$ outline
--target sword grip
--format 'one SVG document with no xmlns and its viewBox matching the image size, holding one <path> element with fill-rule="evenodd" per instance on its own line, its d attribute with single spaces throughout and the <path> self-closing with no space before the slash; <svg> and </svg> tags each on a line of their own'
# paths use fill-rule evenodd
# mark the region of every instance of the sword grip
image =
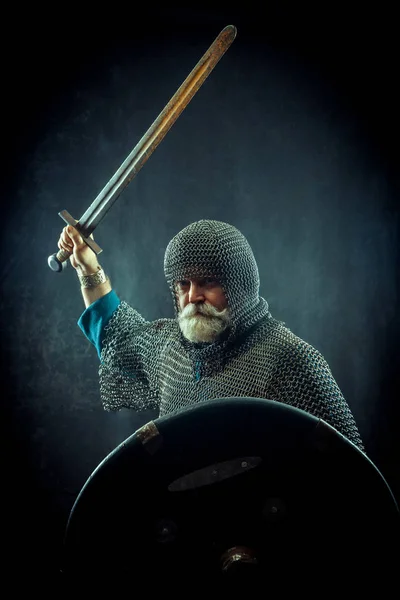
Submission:
<svg viewBox="0 0 400 600">
<path fill-rule="evenodd" d="M 63 250 L 59 250 L 58 252 L 48 257 L 48 267 L 55 272 L 62 272 L 67 267 L 68 263 L 68 259 L 72 253 L 67 252 Z"/>
<path fill-rule="evenodd" d="M 81 229 L 78 228 L 78 223 L 65 209 L 59 213 L 59 215 L 67 225 L 70 225 L 77 229 L 83 240 L 98 256 L 102 251 L 99 245 L 95 242 L 93 238 L 89 236 L 85 236 Z M 55 272 L 62 272 L 68 265 L 67 259 L 73 254 L 60 249 L 58 252 L 48 257 L 48 266 Z"/>
</svg>

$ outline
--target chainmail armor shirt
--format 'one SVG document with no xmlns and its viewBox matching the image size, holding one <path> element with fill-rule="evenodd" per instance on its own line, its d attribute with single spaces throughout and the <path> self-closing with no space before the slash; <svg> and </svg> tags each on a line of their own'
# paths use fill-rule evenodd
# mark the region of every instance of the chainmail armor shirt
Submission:
<svg viewBox="0 0 400 600">
<path fill-rule="evenodd" d="M 282 402 L 303 410 L 327 422 L 365 452 L 353 415 L 336 382 L 326 361 L 319 351 L 290 331 L 285 324 L 271 317 L 266 300 L 258 296 L 258 273 L 254 258 L 245 238 L 232 226 L 216 221 L 200 221 L 187 227 L 171 241 L 166 251 L 164 269 L 174 299 L 176 314 L 178 310 L 174 284 L 182 278 L 215 276 L 224 289 L 232 315 L 232 327 L 215 342 L 210 344 L 194 344 L 183 337 L 177 319 L 161 319 L 149 322 L 125 301 L 121 302 L 114 290 L 89 306 L 83 314 L 78 323 L 87 337 L 97 348 L 101 361 L 99 370 L 101 399 L 105 410 L 132 408 L 136 410 L 158 409 L 161 417 L 202 401 L 228 397 L 256 397 Z M 225 244 L 225 252 L 218 246 L 217 257 L 207 263 L 210 252 L 209 238 L 221 240 L 221 234 Z M 194 228 L 197 256 L 182 256 L 182 250 L 193 245 L 193 232 L 190 228 Z M 236 251 L 247 274 L 238 273 L 238 265 L 231 260 Z M 230 282 L 228 274 L 233 273 L 235 280 Z"/>
</svg>

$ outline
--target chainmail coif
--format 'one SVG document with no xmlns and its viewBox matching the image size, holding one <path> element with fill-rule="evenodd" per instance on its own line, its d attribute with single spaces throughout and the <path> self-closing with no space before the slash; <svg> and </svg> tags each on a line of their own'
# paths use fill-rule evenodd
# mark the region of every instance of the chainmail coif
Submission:
<svg viewBox="0 0 400 600">
<path fill-rule="evenodd" d="M 118 410 L 125 407 L 141 410 L 158 407 L 160 416 L 173 412 L 199 402 L 216 398 L 245 396 L 268 399 L 286 403 L 322 418 L 364 451 L 354 418 L 323 356 L 314 348 L 291 332 L 285 325 L 271 316 L 267 301 L 259 296 L 259 273 L 253 253 L 246 239 L 234 226 L 219 221 L 203 220 L 191 224 L 178 233 L 169 243 L 165 253 L 164 272 L 172 294 L 176 316 L 179 310 L 175 289 L 176 282 L 183 279 L 212 277 L 218 280 L 224 291 L 231 312 L 232 325 L 215 343 L 194 344 L 185 339 L 181 332 L 177 319 L 161 319 L 149 322 L 123 300 L 105 328 L 99 373 L 101 397 L 105 410 Z"/>
</svg>

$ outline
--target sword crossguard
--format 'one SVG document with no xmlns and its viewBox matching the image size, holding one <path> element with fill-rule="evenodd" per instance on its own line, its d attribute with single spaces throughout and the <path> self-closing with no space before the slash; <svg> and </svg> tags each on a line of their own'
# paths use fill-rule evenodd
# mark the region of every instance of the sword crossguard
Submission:
<svg viewBox="0 0 400 600">
<path fill-rule="evenodd" d="M 74 219 L 65 209 L 58 214 L 67 224 L 72 226 L 79 232 L 85 243 L 98 255 L 103 251 L 98 244 L 91 238 L 83 233 L 79 227 L 79 222 Z M 48 257 L 48 264 L 51 269 L 56 272 L 60 272 L 64 270 L 68 264 L 67 259 L 73 254 L 60 249 L 58 252 Z"/>
</svg>

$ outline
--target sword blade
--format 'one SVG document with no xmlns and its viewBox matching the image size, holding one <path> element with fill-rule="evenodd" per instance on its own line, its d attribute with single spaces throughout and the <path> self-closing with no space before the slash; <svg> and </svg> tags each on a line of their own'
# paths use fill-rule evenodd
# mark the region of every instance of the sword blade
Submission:
<svg viewBox="0 0 400 600">
<path fill-rule="evenodd" d="M 157 147 L 221 58 L 233 42 L 236 36 L 236 29 L 232 24 L 223 29 L 153 123 L 119 168 L 78 221 L 77 227 L 82 234 L 87 237 L 92 233 L 124 189 L 136 175 Z"/>
</svg>

